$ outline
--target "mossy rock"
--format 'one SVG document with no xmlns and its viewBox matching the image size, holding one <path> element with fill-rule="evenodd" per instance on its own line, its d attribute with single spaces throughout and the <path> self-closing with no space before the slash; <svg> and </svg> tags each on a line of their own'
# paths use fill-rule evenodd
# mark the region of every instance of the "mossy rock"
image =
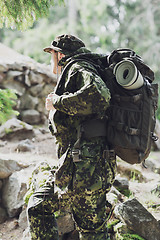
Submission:
<svg viewBox="0 0 160 240">
<path fill-rule="evenodd" d="M 114 226 L 115 237 L 116 235 L 116 240 L 143 240 L 145 239 L 136 234 L 131 230 L 129 229 L 125 223 L 119 222 Z"/>
</svg>

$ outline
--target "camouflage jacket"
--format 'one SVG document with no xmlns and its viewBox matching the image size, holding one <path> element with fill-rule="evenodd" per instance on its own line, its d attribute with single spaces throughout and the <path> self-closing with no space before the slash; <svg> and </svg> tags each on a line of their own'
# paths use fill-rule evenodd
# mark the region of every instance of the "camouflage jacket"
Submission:
<svg viewBox="0 0 160 240">
<path fill-rule="evenodd" d="M 60 77 L 56 92 L 57 96 L 58 97 L 54 98 L 53 105 L 56 110 L 53 117 L 54 126 L 50 124 L 50 129 L 52 133 L 56 138 L 57 142 L 59 145 L 59 157 L 64 153 L 69 145 L 73 146 L 77 138 L 77 127 L 84 121 L 95 118 L 102 119 L 105 115 L 106 108 L 109 106 L 110 94 L 108 89 L 103 81 L 98 74 L 94 66 L 84 60 L 75 62 L 65 71 L 63 71 Z M 65 67 L 71 61 L 73 57 L 78 58 L 79 54 L 91 52 L 85 48 L 81 48 L 72 56 L 67 56 L 61 60 L 59 64 Z"/>
</svg>

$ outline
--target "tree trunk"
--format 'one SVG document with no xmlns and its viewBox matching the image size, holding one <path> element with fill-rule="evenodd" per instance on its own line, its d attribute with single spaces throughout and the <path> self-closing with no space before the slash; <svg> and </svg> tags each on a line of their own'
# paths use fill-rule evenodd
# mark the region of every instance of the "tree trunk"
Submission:
<svg viewBox="0 0 160 240">
<path fill-rule="evenodd" d="M 77 0 L 68 0 L 68 23 L 69 27 L 68 25 L 69 32 L 70 34 L 77 35 L 77 27 L 78 15 Z"/>
</svg>

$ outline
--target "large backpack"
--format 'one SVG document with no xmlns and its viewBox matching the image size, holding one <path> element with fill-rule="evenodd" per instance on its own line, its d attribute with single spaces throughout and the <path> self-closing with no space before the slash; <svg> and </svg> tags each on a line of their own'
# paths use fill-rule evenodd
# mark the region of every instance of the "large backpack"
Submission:
<svg viewBox="0 0 160 240">
<path fill-rule="evenodd" d="M 109 67 L 102 73 L 102 77 L 105 82 L 111 93 L 111 97 L 110 106 L 107 110 L 107 115 L 108 119 L 107 124 L 107 138 L 109 143 L 114 149 L 117 155 L 123 160 L 132 164 L 141 162 L 145 160 L 148 156 L 151 150 L 152 142 L 157 140 L 157 138 L 154 134 L 155 125 L 156 121 L 155 113 L 157 108 L 158 100 L 158 84 L 153 84 L 152 82 L 154 79 L 154 74 L 150 68 L 145 64 L 139 56 L 135 54 L 136 53 L 129 49 L 118 49 L 113 52 L 108 57 Z M 117 82 L 114 75 L 113 76 L 112 66 L 123 59 L 128 59 L 134 63 L 141 74 L 143 76 L 144 82 L 143 86 L 137 89 L 131 90 L 126 89 L 120 86 Z"/>
<path fill-rule="evenodd" d="M 132 49 L 118 49 L 113 51 L 110 55 L 86 54 L 82 54 L 72 59 L 66 68 L 69 68 L 72 63 L 84 60 L 93 65 L 100 76 L 103 80 L 110 91 L 111 95 L 110 105 L 106 112 L 106 127 L 107 125 L 106 141 L 110 148 L 115 150 L 116 155 L 120 157 L 123 160 L 131 164 L 140 163 L 146 159 L 150 153 L 152 142 L 158 140 L 154 133 L 156 119 L 155 114 L 158 102 L 158 84 L 153 84 L 154 76 L 153 72 Z M 143 77 L 144 83 L 142 87 L 132 90 L 125 89 L 117 83 L 116 78 L 113 72 L 114 67 L 116 64 L 125 59 L 133 62 Z"/>
</svg>

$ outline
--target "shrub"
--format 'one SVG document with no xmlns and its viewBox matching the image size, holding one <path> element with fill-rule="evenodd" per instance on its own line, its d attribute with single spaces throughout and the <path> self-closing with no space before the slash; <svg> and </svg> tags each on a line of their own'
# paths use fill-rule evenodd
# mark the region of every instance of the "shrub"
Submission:
<svg viewBox="0 0 160 240">
<path fill-rule="evenodd" d="M 16 96 L 16 95 L 13 90 L 7 89 L 3 89 L 5 90 L 0 89 L 0 124 L 2 124 L 11 117 L 13 116 L 11 115 L 18 115 L 19 113 L 12 108 L 15 106 L 17 97 Z"/>
</svg>

